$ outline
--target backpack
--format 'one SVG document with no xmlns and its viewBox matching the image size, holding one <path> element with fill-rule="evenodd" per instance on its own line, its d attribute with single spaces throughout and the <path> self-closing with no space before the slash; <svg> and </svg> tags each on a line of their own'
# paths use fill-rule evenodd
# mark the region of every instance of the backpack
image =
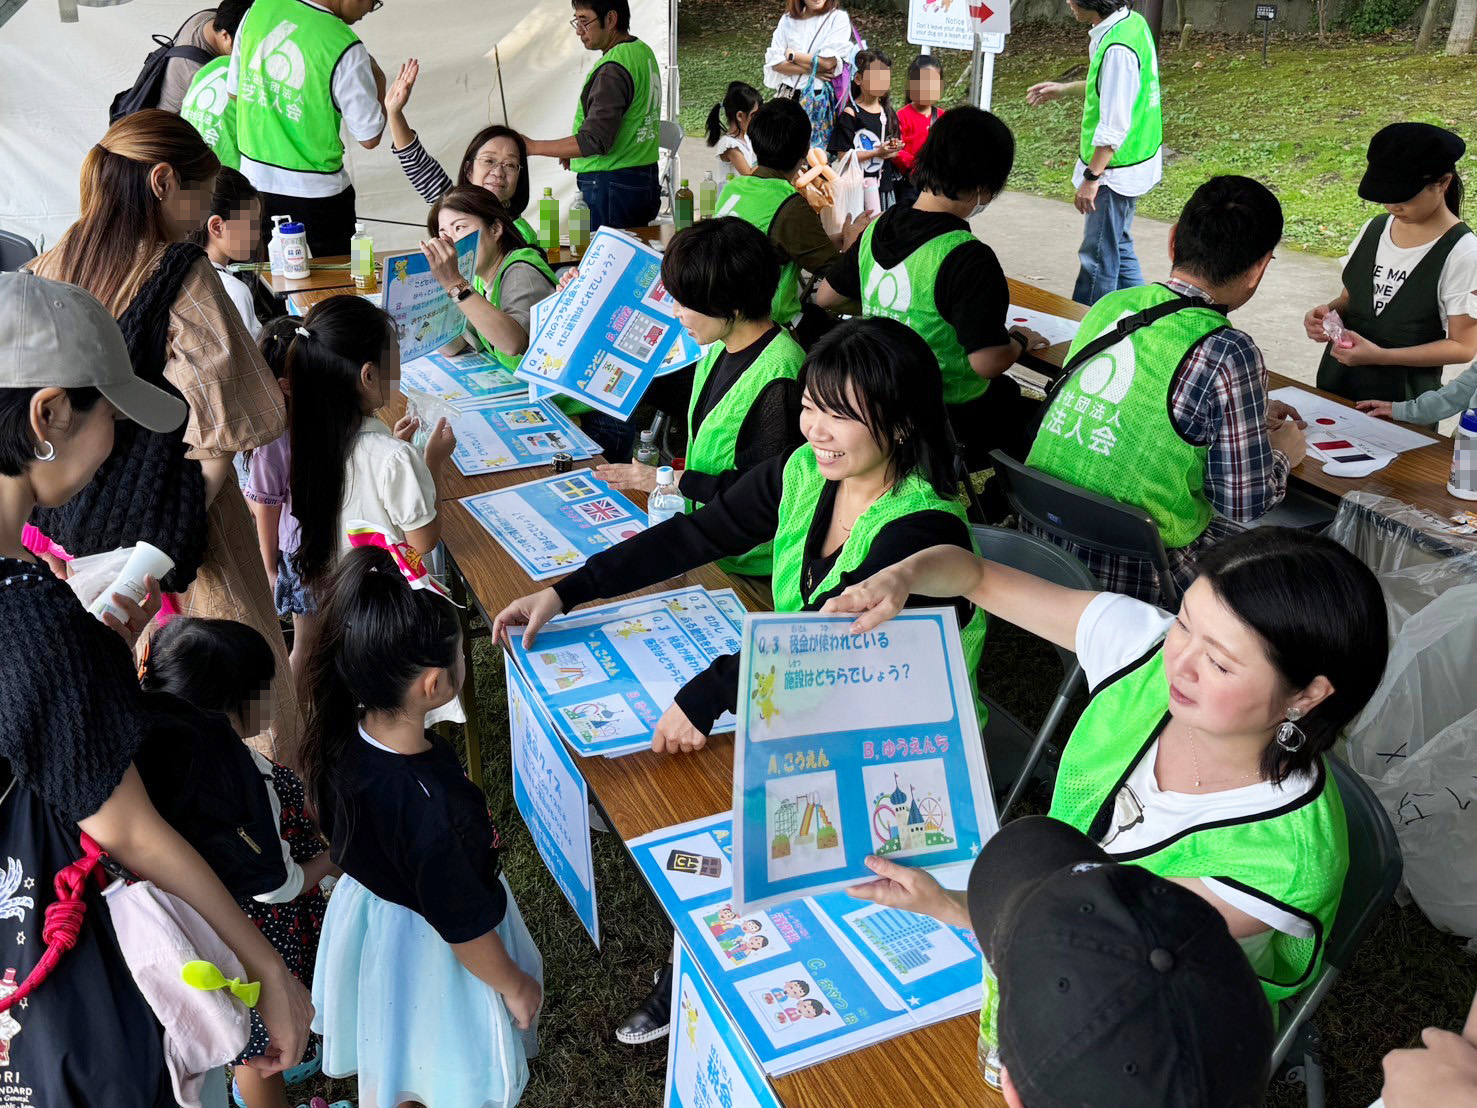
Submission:
<svg viewBox="0 0 1477 1108">
<path fill-rule="evenodd" d="M 202 66 L 213 59 L 214 55 L 202 48 L 191 45 L 177 45 L 177 40 L 186 25 L 202 12 L 196 12 L 183 23 L 172 38 L 167 39 L 160 35 L 151 36 L 157 46 L 147 57 L 132 87 L 118 93 L 112 100 L 109 111 L 109 125 L 138 111 L 158 107 L 167 63 L 174 58 L 186 58 Z"/>
<path fill-rule="evenodd" d="M 831 83 L 835 99 L 837 113 L 843 108 L 851 98 L 851 89 L 854 67 L 852 63 L 848 61 L 840 66 L 836 75 L 831 78 Z M 859 34 L 853 23 L 852 30 L 852 38 L 858 51 L 867 49 L 867 43 Z"/>
</svg>

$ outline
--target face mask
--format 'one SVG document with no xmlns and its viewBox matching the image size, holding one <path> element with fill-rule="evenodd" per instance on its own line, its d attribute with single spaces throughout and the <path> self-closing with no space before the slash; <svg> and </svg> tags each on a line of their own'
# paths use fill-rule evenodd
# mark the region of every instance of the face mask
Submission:
<svg viewBox="0 0 1477 1108">
<path fill-rule="evenodd" d="M 967 219 L 972 219 L 984 211 L 989 201 L 986 199 L 978 202 L 971 211 Z"/>
</svg>

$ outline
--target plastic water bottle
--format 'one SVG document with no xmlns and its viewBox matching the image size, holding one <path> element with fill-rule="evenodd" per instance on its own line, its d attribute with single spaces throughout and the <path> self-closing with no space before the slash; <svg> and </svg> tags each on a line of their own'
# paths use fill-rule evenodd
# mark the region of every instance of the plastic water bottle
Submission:
<svg viewBox="0 0 1477 1108">
<path fill-rule="evenodd" d="M 269 242 L 269 265 L 271 276 L 284 276 L 284 263 L 281 234 L 281 228 L 283 224 L 290 221 L 291 217 L 287 215 L 277 215 L 272 217 L 273 221 L 273 227 Z"/>
<path fill-rule="evenodd" d="M 706 173 L 705 179 L 700 185 L 698 197 L 699 201 L 698 218 L 704 220 L 713 218 L 716 210 L 718 193 L 718 186 L 714 178 L 713 172 L 711 170 Z"/>
<path fill-rule="evenodd" d="M 694 196 L 687 179 L 682 179 L 674 200 L 674 224 L 675 230 L 679 231 L 689 227 L 693 224 L 694 204 Z"/>
<path fill-rule="evenodd" d="M 640 432 L 638 448 L 635 453 L 635 460 L 640 464 L 651 466 L 657 466 L 659 458 L 659 453 L 655 445 L 653 430 L 645 429 Z"/>
<path fill-rule="evenodd" d="M 355 289 L 361 293 L 374 291 L 376 284 L 373 238 L 367 233 L 364 221 L 357 221 L 355 225 L 355 234 L 350 242 L 351 274 Z"/>
<path fill-rule="evenodd" d="M 551 187 L 546 187 L 539 201 L 539 245 L 546 251 L 557 249 L 560 244 L 559 206 Z"/>
<path fill-rule="evenodd" d="M 589 243 L 590 235 L 590 210 L 584 200 L 581 192 L 577 192 L 568 212 L 568 222 L 571 253 L 576 261 L 582 256 Z"/>
<path fill-rule="evenodd" d="M 1477 409 L 1470 409 L 1463 414 L 1453 434 L 1453 456 L 1447 489 L 1452 496 L 1466 500 L 1477 500 Z"/>
<path fill-rule="evenodd" d="M 657 484 L 655 490 L 648 497 L 648 526 L 654 527 L 684 512 L 684 499 L 677 490 L 674 470 L 668 466 L 662 466 L 657 468 Z"/>
</svg>

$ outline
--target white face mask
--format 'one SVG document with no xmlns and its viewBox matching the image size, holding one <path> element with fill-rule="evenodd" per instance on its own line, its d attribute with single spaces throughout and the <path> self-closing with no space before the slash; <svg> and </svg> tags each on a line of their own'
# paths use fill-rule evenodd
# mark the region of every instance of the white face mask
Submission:
<svg viewBox="0 0 1477 1108">
<path fill-rule="evenodd" d="M 980 195 L 986 199 L 979 200 L 975 206 L 971 211 L 967 219 L 972 219 L 984 211 L 988 204 L 989 200 L 986 194 L 982 193 Z"/>
</svg>

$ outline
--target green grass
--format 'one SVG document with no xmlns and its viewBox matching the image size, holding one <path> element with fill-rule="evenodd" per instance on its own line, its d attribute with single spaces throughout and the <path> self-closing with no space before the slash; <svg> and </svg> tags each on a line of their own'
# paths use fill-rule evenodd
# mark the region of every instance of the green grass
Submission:
<svg viewBox="0 0 1477 1108">
<path fill-rule="evenodd" d="M 1270 67 L 1261 64 L 1259 36 L 1197 36 L 1185 52 L 1167 44 L 1160 59 L 1167 159 L 1165 181 L 1140 202 L 1141 214 L 1172 222 L 1190 194 L 1207 176 L 1234 172 L 1259 178 L 1275 190 L 1284 206 L 1288 244 L 1324 255 L 1339 255 L 1373 209 L 1355 195 L 1369 135 L 1392 121 L 1418 119 L 1448 127 L 1477 143 L 1477 56 L 1414 55 L 1406 42 L 1336 38 L 1320 49 L 1315 39 L 1273 40 Z M 1055 77 L 1085 61 L 1085 32 L 1075 26 L 1031 25 L 1013 34 L 995 66 L 994 108 L 1016 133 L 1017 153 L 1009 188 L 1070 200 L 1070 178 L 1080 123 L 1080 103 L 1064 102 L 1028 109 L 1023 96 L 1030 84 Z M 708 111 L 733 79 L 742 79 L 762 90 L 762 58 L 777 17 L 771 0 L 682 0 L 678 45 L 684 103 L 679 118 L 688 134 L 700 135 Z M 905 41 L 905 19 L 897 13 L 868 9 L 853 16 L 864 38 L 893 57 L 894 103 L 902 103 L 907 65 L 918 50 Z M 939 50 L 946 77 L 945 105 L 961 101 L 967 93 L 968 54 Z M 1476 147 L 1463 164 L 1475 166 Z"/>
</svg>

